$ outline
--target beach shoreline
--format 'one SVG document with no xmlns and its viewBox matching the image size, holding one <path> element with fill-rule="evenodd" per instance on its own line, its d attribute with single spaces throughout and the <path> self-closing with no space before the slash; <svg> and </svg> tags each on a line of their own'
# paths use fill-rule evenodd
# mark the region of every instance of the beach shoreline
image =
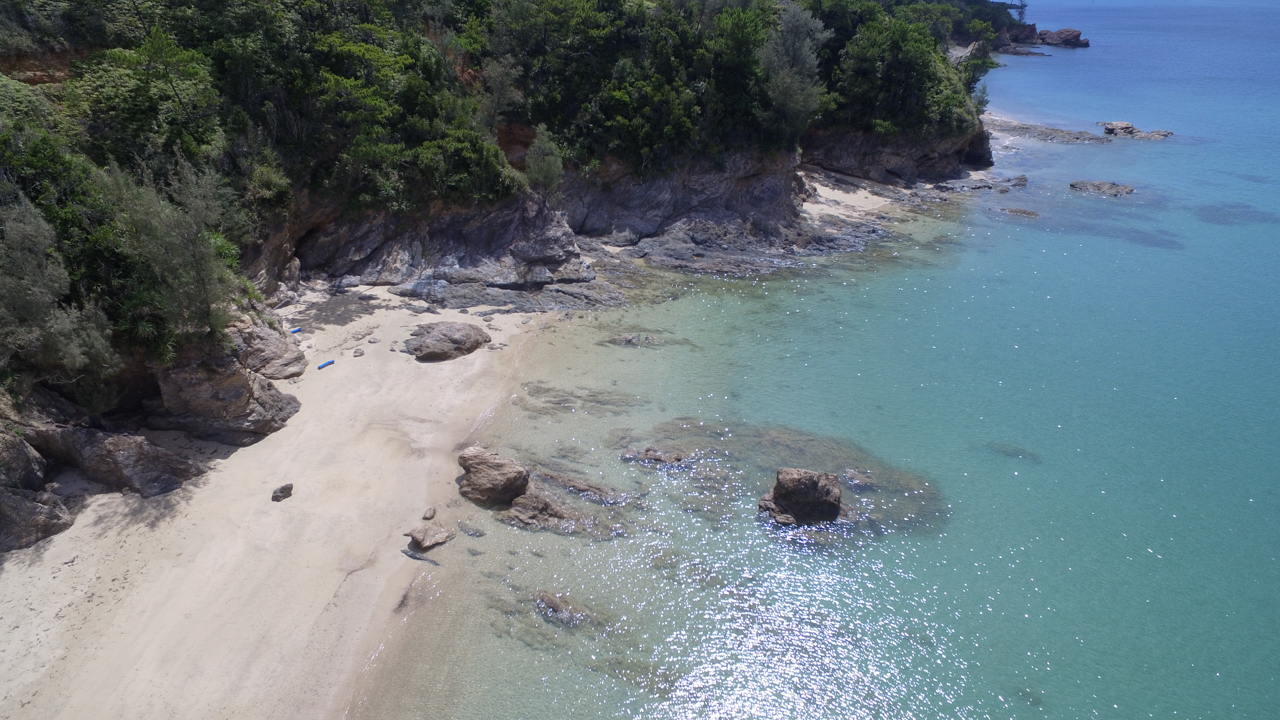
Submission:
<svg viewBox="0 0 1280 720">
<path fill-rule="evenodd" d="M 284 429 L 257 445 L 239 449 L 190 439 L 177 433 L 151 433 L 153 440 L 209 462 L 210 472 L 171 494 L 151 499 L 113 493 L 88 497 L 73 528 L 32 548 L 8 553 L 0 561 L 0 622 L 9 638 L 0 651 L 0 718 L 118 717 L 122 718 L 341 717 L 357 676 L 383 637 L 405 588 L 429 566 L 402 556 L 403 536 L 431 505 L 449 526 L 457 450 L 482 425 L 489 409 L 509 395 L 522 347 L 541 324 L 527 315 L 496 315 L 486 325 L 495 347 L 446 363 L 422 364 L 392 346 L 418 324 L 440 320 L 477 321 L 454 310 L 421 316 L 381 288 L 363 300 L 338 295 L 311 311 L 307 339 L 309 372 L 279 386 L 302 400 L 302 409 Z M 293 497 L 273 504 L 272 488 L 293 482 Z M 338 362 L 320 371 L 315 366 L 331 358 Z"/>
</svg>

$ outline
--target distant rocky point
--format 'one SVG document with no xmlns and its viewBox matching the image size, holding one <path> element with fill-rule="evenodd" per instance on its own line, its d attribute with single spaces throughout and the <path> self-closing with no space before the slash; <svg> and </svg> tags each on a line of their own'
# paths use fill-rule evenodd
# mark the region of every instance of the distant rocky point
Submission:
<svg viewBox="0 0 1280 720">
<path fill-rule="evenodd" d="M 1115 197 L 1127 195 L 1134 192 L 1134 188 L 1130 186 L 1110 182 L 1100 181 L 1074 181 L 1070 183 L 1071 189 L 1083 192 L 1104 194 Z"/>
</svg>

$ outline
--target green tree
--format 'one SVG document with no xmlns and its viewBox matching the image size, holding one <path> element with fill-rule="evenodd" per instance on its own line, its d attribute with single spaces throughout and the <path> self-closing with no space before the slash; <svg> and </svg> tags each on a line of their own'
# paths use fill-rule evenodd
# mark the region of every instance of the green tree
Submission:
<svg viewBox="0 0 1280 720">
<path fill-rule="evenodd" d="M 765 81 L 764 85 L 769 101 L 769 109 L 762 112 L 765 124 L 770 127 L 784 146 L 794 147 L 811 122 L 827 105 L 825 86 L 819 77 L 818 50 L 834 33 L 822 27 L 822 23 L 797 4 L 788 4 L 781 12 L 777 27 L 773 30 L 760 54 Z"/>
<path fill-rule="evenodd" d="M 541 125 L 537 129 L 535 139 L 527 152 L 525 160 L 526 173 L 530 186 L 542 196 L 545 202 L 555 196 L 563 179 L 563 153 L 548 132 L 545 126 Z"/>
</svg>

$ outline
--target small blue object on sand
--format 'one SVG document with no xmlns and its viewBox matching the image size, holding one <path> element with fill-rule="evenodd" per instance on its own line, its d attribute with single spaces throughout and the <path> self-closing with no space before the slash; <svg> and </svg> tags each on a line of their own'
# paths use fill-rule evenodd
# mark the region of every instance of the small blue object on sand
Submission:
<svg viewBox="0 0 1280 720">
<path fill-rule="evenodd" d="M 317 369 L 323 369 L 329 366 L 334 364 L 334 360 L 329 360 L 320 364 Z"/>
<path fill-rule="evenodd" d="M 296 334 L 302 332 L 302 327 L 298 327 L 291 330 L 290 331 L 291 334 Z"/>
</svg>

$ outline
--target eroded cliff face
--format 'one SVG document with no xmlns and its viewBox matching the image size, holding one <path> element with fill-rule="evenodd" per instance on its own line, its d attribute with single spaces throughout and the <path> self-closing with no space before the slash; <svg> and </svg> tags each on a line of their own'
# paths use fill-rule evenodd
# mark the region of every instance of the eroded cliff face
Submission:
<svg viewBox="0 0 1280 720">
<path fill-rule="evenodd" d="M 988 132 L 979 125 L 978 130 L 971 134 L 939 138 L 885 137 L 872 133 L 835 129 L 813 129 L 802 138 L 803 162 L 829 171 L 889 184 L 911 184 L 921 180 L 940 180 L 954 177 L 966 165 L 977 167 L 991 167 L 992 161 Z"/>
<path fill-rule="evenodd" d="M 924 140 L 893 138 L 845 130 L 819 130 L 806 135 L 803 152 L 735 152 L 716 160 L 695 159 L 663 175 L 644 176 L 613 160 L 590 172 L 568 172 L 556 202 L 549 204 L 530 191 L 491 206 L 437 206 L 410 214 L 382 210 L 344 211 L 340 202 L 299 193 L 288 213 L 278 217 L 264 243 L 246 262 L 247 273 L 269 296 L 296 284 L 299 273 L 323 274 L 344 284 L 391 285 L 394 293 L 452 307 L 487 305 L 522 310 L 570 309 L 620 303 L 623 297 L 610 285 L 597 279 L 591 254 L 601 263 L 600 243 L 637 247 L 626 255 L 684 271 L 749 273 L 785 264 L 786 255 L 857 250 L 865 228 L 839 232 L 802 226 L 799 209 L 808 191 L 797 170 L 802 161 L 837 173 L 898 185 L 955 176 L 964 164 L 990 166 L 988 135 L 982 129 L 965 136 Z M 505 133 L 504 152 L 518 166 L 529 134 Z M 705 256 L 732 253 L 731 264 Z"/>
</svg>

